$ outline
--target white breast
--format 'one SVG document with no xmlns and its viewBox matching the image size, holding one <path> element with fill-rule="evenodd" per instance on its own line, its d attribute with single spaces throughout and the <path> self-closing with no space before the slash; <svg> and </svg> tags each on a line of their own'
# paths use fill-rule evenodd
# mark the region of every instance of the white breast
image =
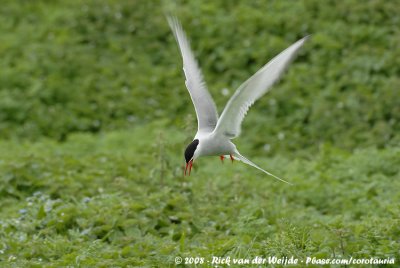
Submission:
<svg viewBox="0 0 400 268">
<path fill-rule="evenodd" d="M 215 156 L 232 154 L 235 152 L 236 146 L 227 138 L 223 136 L 215 135 L 210 133 L 204 134 L 199 134 L 194 138 L 199 140 L 199 144 L 194 155 L 196 158 L 202 156 L 210 156 L 217 155 Z"/>
</svg>

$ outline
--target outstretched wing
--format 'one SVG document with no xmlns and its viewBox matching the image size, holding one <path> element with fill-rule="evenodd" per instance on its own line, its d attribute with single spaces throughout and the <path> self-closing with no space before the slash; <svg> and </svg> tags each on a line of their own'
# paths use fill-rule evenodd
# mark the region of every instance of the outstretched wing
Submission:
<svg viewBox="0 0 400 268">
<path fill-rule="evenodd" d="M 220 118 L 214 131 L 214 133 L 223 135 L 231 139 L 240 136 L 241 124 L 248 110 L 255 101 L 265 94 L 268 90 L 279 78 L 296 54 L 296 53 L 308 38 L 307 36 L 292 45 L 274 58 L 240 86 L 227 104 Z"/>
<path fill-rule="evenodd" d="M 218 120 L 218 115 L 215 104 L 207 89 L 201 72 L 190 48 L 190 46 L 182 27 L 176 17 L 167 16 L 168 23 L 173 32 L 181 52 L 183 60 L 183 68 L 186 79 L 185 83 L 190 95 L 196 111 L 198 123 L 198 132 L 211 132 L 214 130 Z"/>
</svg>

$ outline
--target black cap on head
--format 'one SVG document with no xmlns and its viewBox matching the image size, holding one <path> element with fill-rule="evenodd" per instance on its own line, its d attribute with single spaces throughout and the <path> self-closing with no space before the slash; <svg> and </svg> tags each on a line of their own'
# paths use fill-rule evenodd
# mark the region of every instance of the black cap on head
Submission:
<svg viewBox="0 0 400 268">
<path fill-rule="evenodd" d="M 195 151 L 199 143 L 199 141 L 198 139 L 194 139 L 187 147 L 184 154 L 186 162 L 187 163 L 192 159 Z"/>
</svg>

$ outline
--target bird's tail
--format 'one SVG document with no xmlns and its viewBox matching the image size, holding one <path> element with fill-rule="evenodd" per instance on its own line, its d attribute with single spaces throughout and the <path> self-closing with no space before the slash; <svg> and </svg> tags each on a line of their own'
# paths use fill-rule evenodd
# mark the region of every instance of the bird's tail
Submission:
<svg viewBox="0 0 400 268">
<path fill-rule="evenodd" d="M 234 158 L 243 162 L 244 163 L 254 167 L 270 176 L 271 176 L 279 180 L 288 184 L 293 185 L 293 184 L 286 181 L 264 170 L 249 160 L 243 156 L 236 150 L 234 154 L 233 153 Z"/>
</svg>

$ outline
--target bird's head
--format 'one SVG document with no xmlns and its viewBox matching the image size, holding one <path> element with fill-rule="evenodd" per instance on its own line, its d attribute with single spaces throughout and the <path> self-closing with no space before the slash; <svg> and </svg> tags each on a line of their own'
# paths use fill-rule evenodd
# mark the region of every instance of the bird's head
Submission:
<svg viewBox="0 0 400 268">
<path fill-rule="evenodd" d="M 185 155 L 186 166 L 184 174 L 186 175 L 186 172 L 188 168 L 189 170 L 189 176 L 190 174 L 194 159 L 194 155 L 199 143 L 199 141 L 200 140 L 196 139 L 189 144 L 185 150 L 184 157 Z"/>
</svg>

